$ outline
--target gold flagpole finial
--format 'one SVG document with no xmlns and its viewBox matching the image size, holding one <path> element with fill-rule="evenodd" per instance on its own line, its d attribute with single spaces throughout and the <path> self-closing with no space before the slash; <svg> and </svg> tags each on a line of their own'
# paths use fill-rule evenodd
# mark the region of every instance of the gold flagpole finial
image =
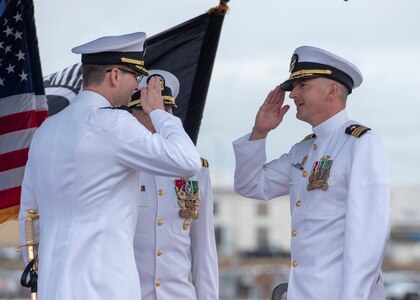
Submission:
<svg viewBox="0 0 420 300">
<path fill-rule="evenodd" d="M 211 14 L 215 13 L 221 15 L 225 15 L 229 9 L 228 5 L 226 4 L 230 1 L 228 0 L 220 0 L 220 4 L 216 7 L 209 9 L 207 13 L 210 14 Z"/>
</svg>

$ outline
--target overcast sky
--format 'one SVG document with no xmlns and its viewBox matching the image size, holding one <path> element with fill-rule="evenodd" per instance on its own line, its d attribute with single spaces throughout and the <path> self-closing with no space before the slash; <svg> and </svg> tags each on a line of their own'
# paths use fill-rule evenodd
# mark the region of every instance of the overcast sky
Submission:
<svg viewBox="0 0 420 300">
<path fill-rule="evenodd" d="M 364 83 L 349 96 L 348 111 L 351 118 L 374 129 L 381 137 L 390 156 L 392 167 L 392 181 L 393 185 L 410 184 L 420 184 L 420 117 L 419 77 L 420 63 L 420 0 L 288 0 L 230 0 L 230 10 L 225 18 L 197 145 L 201 155 L 209 160 L 214 184 L 230 186 L 233 181 L 234 158 L 231 142 L 251 130 L 256 112 L 270 90 L 287 78 L 290 58 L 295 48 L 302 45 L 321 47 L 344 57 L 359 67 L 364 76 Z M 219 1 L 201 0 L 119 0 L 34 0 L 36 21 L 43 73 L 48 75 L 79 61 L 80 57 L 70 52 L 72 47 L 105 35 L 116 35 L 142 31 L 151 36 L 194 17 L 217 5 Z M 295 107 L 292 100 L 286 99 L 291 107 L 282 124 L 268 136 L 268 159 L 276 158 L 312 131 L 309 125 L 295 119 Z"/>
</svg>

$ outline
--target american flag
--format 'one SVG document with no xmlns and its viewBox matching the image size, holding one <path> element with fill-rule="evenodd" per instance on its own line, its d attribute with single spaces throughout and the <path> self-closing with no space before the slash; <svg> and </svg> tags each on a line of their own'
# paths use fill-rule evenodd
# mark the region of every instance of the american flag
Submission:
<svg viewBox="0 0 420 300">
<path fill-rule="evenodd" d="M 1 15 L 0 20 L 0 223 L 17 217 L 20 200 L 21 185 L 29 148 L 34 132 L 48 115 L 47 101 L 45 95 L 34 18 L 34 8 L 32 0 L 15 0 L 7 1 L 1 0 L 0 11 Z"/>
</svg>

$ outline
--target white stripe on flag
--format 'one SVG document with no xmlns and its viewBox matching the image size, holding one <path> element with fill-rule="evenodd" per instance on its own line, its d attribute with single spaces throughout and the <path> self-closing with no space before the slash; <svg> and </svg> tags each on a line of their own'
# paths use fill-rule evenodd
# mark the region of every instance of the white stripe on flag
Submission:
<svg viewBox="0 0 420 300">
<path fill-rule="evenodd" d="M 48 108 L 47 99 L 46 95 L 36 95 L 35 98 L 35 109 L 38 111 L 48 111 Z"/>
<path fill-rule="evenodd" d="M 0 104 L 1 108 L 0 113 L 0 117 L 6 116 L 12 114 L 34 110 L 40 111 L 41 110 L 48 110 L 47 103 L 45 95 L 40 95 L 36 96 L 32 93 L 23 94 L 15 95 L 3 98 L 0 99 Z"/>
<path fill-rule="evenodd" d="M 31 129 L 27 129 L 13 132 L 2 135 L 1 134 L 0 141 L 0 154 L 2 154 L 22 149 L 27 148 L 29 148 L 32 138 L 37 128 L 29 128 Z"/>
<path fill-rule="evenodd" d="M 25 167 L 19 167 L 21 168 L 16 168 L 11 170 L 0 172 L 0 190 L 3 190 L 16 187 L 21 186 L 23 179 L 24 171 Z"/>
</svg>

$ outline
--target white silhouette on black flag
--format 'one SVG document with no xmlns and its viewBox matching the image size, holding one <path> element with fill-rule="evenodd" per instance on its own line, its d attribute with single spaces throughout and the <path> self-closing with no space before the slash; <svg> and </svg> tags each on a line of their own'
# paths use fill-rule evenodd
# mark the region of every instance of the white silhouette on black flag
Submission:
<svg viewBox="0 0 420 300">
<path fill-rule="evenodd" d="M 147 49 L 145 57 L 145 64 L 148 69 L 159 69 L 166 70 L 174 74 L 180 80 L 180 90 L 177 100 L 177 106 L 174 110 L 174 114 L 182 120 L 185 130 L 196 144 L 202 118 L 217 48 L 225 14 L 228 8 L 226 4 L 228 1 L 221 0 L 220 5 L 203 14 L 147 39 Z M 47 96 L 50 115 L 58 112 L 69 104 L 82 87 L 81 71 L 80 64 L 76 64 L 44 78 L 44 84 Z"/>
</svg>

